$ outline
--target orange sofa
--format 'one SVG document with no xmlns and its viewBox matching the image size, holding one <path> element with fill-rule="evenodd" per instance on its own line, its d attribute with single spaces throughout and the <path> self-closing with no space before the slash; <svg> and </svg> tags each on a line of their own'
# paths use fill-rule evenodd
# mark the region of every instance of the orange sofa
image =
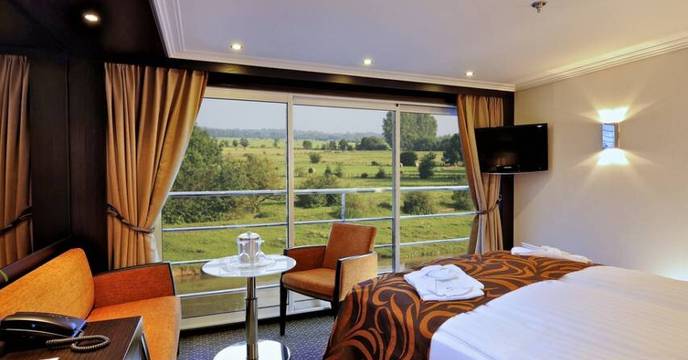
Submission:
<svg viewBox="0 0 688 360">
<path fill-rule="evenodd" d="M 93 276 L 83 249 L 71 249 L 16 280 L 0 290 L 0 319 L 19 311 L 32 311 L 62 314 L 82 318 L 93 321 L 142 315 L 144 332 L 151 360 L 176 359 L 181 316 L 180 300 L 175 296 L 174 285 L 169 264 L 159 263 L 117 270 Z"/>
</svg>

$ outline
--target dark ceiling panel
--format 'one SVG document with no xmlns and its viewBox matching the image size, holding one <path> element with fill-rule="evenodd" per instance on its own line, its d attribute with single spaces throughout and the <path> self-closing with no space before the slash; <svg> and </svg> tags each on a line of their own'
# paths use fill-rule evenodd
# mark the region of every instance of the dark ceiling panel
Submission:
<svg viewBox="0 0 688 360">
<path fill-rule="evenodd" d="M 24 10 L 7 0 L 0 0 L 0 46 L 7 48 L 15 48 L 19 49 L 26 48 L 39 48 L 53 50 L 57 51 L 60 50 L 60 44 L 53 39 L 49 32 L 26 15 Z"/>
<path fill-rule="evenodd" d="M 106 56 L 114 54 L 164 58 L 165 55 L 152 10 L 148 1 L 142 0 L 99 0 L 95 1 L 71 0 L 0 0 L 4 3 L 13 3 L 18 10 L 23 13 L 25 19 L 11 15 L 7 16 L 22 22 L 42 27 L 44 31 L 37 33 L 31 26 L 20 34 L 13 34 L 13 28 L 22 28 L 15 25 L 2 25 L 3 32 L 0 36 L 10 44 L 29 41 L 43 48 L 46 41 L 61 43 L 69 53 L 93 56 Z M 88 26 L 81 20 L 81 15 L 84 10 L 95 10 L 101 14 L 101 23 L 96 26 Z M 5 18 L 4 13 L 0 18 Z"/>
</svg>

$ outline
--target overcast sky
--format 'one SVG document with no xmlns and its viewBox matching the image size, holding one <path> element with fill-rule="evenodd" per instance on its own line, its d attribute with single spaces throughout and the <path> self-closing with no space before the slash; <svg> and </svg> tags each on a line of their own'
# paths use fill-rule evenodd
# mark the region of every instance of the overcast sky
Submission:
<svg viewBox="0 0 688 360">
<path fill-rule="evenodd" d="M 203 102 L 197 120 L 198 125 L 206 127 L 229 129 L 286 129 L 286 104 L 276 103 L 215 99 L 205 98 Z M 382 123 L 387 111 L 357 109 L 303 106 L 295 105 L 294 110 L 294 130 L 312 130 L 330 133 L 367 132 L 382 133 Z M 456 116 L 435 116 L 438 123 L 438 136 L 459 132 Z"/>
</svg>

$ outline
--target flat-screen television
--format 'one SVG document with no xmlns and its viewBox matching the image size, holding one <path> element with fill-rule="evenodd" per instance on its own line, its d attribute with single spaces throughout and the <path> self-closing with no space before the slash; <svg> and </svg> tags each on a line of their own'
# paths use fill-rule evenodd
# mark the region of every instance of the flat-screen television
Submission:
<svg viewBox="0 0 688 360">
<path fill-rule="evenodd" d="M 503 174 L 527 172 L 544 171 L 548 169 L 548 135 L 547 124 L 525 125 L 475 129 L 475 133 L 480 167 L 483 173 L 498 173 Z"/>
</svg>

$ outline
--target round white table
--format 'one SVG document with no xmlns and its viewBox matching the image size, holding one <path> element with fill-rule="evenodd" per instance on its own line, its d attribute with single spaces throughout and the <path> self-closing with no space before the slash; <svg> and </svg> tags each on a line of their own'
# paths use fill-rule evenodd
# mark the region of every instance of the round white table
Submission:
<svg viewBox="0 0 688 360">
<path fill-rule="evenodd" d="M 288 360 L 290 356 L 290 351 L 285 345 L 277 341 L 267 340 L 258 340 L 257 306 L 256 277 L 277 274 L 290 270 L 296 265 L 296 261 L 290 257 L 279 255 L 267 255 L 269 264 L 256 266 L 239 263 L 238 256 L 231 256 L 210 261 L 203 265 L 202 271 L 207 274 L 219 277 L 243 277 L 247 279 L 246 294 L 246 341 L 234 344 L 222 350 L 215 356 L 214 360 L 235 359 L 245 359 L 252 360 L 261 359 L 271 359 Z"/>
</svg>

